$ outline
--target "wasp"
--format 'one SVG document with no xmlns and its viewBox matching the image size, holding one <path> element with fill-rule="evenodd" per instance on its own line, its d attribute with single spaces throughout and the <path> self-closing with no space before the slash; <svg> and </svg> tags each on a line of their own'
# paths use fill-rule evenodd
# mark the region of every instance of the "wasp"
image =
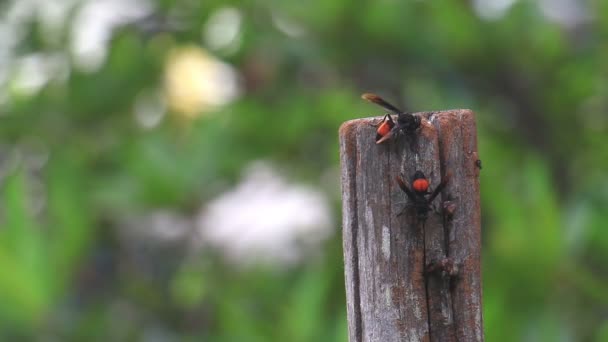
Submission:
<svg viewBox="0 0 608 342">
<path fill-rule="evenodd" d="M 413 207 L 416 213 L 417 218 L 419 221 L 424 223 L 427 219 L 428 213 L 432 209 L 431 205 L 433 201 L 437 196 L 444 189 L 452 175 L 449 173 L 443 178 L 441 182 L 433 191 L 429 191 L 430 184 L 429 180 L 425 177 L 424 173 L 420 171 L 416 171 L 412 178 L 409 188 L 404 179 L 403 175 L 396 177 L 396 181 L 401 189 L 407 196 L 410 201 L 397 216 L 401 216 L 409 207 Z"/>
<path fill-rule="evenodd" d="M 378 127 L 376 133 L 376 144 L 380 144 L 394 137 L 402 134 L 407 135 L 412 135 L 420 127 L 421 121 L 420 117 L 414 115 L 400 110 L 377 95 L 369 93 L 364 93 L 361 98 L 376 104 L 386 109 L 391 112 L 385 115 Z M 391 118 L 391 113 L 397 115 L 397 123 Z"/>
</svg>

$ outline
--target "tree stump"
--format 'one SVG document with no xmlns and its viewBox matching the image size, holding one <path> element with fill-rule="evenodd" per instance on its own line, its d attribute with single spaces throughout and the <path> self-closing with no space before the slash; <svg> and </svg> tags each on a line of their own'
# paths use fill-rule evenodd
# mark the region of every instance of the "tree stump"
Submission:
<svg viewBox="0 0 608 342">
<path fill-rule="evenodd" d="M 351 120 L 342 125 L 339 131 L 342 175 L 343 217 L 343 238 L 349 334 L 349 341 L 483 341 L 481 305 L 479 171 L 474 113 L 469 110 L 451 110 L 439 112 L 416 113 L 423 118 L 420 128 L 413 137 L 401 137 L 376 146 L 374 138 L 376 134 L 374 126 L 381 118 Z M 446 187 L 433 203 L 437 210 L 429 212 L 427 220 L 423 223 L 409 210 L 397 218 L 407 202 L 407 198 L 395 182 L 395 176 L 402 174 L 407 181 L 418 170 L 422 171 L 431 182 L 431 189 L 437 186 L 444 175 L 450 173 L 451 177 Z"/>
</svg>

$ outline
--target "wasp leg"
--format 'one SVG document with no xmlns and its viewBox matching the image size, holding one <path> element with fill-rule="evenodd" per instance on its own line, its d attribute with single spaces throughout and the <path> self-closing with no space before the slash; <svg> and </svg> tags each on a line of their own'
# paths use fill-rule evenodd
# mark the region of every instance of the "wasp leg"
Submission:
<svg viewBox="0 0 608 342">
<path fill-rule="evenodd" d="M 388 119 L 390 121 L 392 121 L 390 114 L 385 114 L 385 116 L 381 119 L 377 120 L 373 120 L 375 121 L 371 123 L 366 123 L 369 125 L 374 127 L 378 127 L 379 126 Z"/>
</svg>

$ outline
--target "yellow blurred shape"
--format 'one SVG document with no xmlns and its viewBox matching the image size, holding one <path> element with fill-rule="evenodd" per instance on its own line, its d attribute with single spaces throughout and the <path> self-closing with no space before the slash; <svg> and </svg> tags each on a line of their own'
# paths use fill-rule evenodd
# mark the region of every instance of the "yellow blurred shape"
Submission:
<svg viewBox="0 0 608 342">
<path fill-rule="evenodd" d="M 211 55 L 207 51 L 197 46 L 191 45 L 178 48 L 171 52 L 166 64 L 165 75 L 165 91 L 169 107 L 175 112 L 190 118 L 196 117 L 203 113 L 214 109 L 219 106 L 225 105 L 237 97 L 239 92 L 238 76 L 234 68 Z"/>
</svg>

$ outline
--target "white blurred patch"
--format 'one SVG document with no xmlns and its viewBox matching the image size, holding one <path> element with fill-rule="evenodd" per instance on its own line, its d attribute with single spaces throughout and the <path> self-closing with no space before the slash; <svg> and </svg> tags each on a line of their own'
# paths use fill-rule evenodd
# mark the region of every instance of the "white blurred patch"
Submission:
<svg viewBox="0 0 608 342">
<path fill-rule="evenodd" d="M 47 42 L 59 44 L 61 40 L 61 29 L 66 23 L 66 19 L 69 11 L 77 0 L 21 0 L 12 2 L 5 7 L 6 11 L 0 14 L 0 86 L 10 82 L 10 87 L 19 94 L 26 95 L 31 95 L 37 92 L 52 79 L 66 80 L 69 73 L 69 61 L 63 53 L 32 53 L 18 57 L 18 44 L 31 31 L 31 22 L 38 21 L 40 25 L 39 29 L 43 39 Z M 7 95 L 1 95 L 0 102 L 7 102 Z M 2 88 L 0 92 L 7 93 Z"/>
<path fill-rule="evenodd" d="M 44 69 L 44 62 L 41 54 L 34 54 L 20 58 L 16 64 L 15 73 L 12 84 L 13 89 L 22 94 L 30 95 L 34 93 L 44 86 L 48 80 L 48 78 Z"/>
<path fill-rule="evenodd" d="M 219 106 L 229 103 L 239 95 L 240 91 L 237 73 L 233 67 L 214 57 L 198 46 L 186 46 L 174 50 L 169 56 L 165 70 L 165 90 L 169 107 L 178 113 L 188 117 L 195 117 L 206 111 L 212 110 Z"/>
<path fill-rule="evenodd" d="M 287 36 L 295 38 L 305 36 L 306 32 L 305 28 L 297 23 L 293 20 L 286 17 L 282 14 L 274 10 L 271 14 L 272 21 L 276 28 Z"/>
<path fill-rule="evenodd" d="M 36 93 L 52 79 L 65 81 L 69 74 L 69 63 L 66 57 L 60 54 L 52 54 L 35 53 L 18 58 L 14 62 L 14 73 L 11 82 L 11 86 L 17 93 L 25 95 L 32 95 Z"/>
<path fill-rule="evenodd" d="M 244 180 L 234 189 L 213 200 L 202 212 L 197 223 L 203 242 L 222 250 L 231 261 L 241 264 L 268 263 L 283 265 L 297 263 L 309 252 L 318 248 L 322 242 L 328 238 L 332 231 L 330 210 L 327 200 L 321 192 L 306 186 L 287 183 L 271 166 L 259 162 L 252 165 L 247 171 Z"/>
<path fill-rule="evenodd" d="M 153 10 L 151 2 L 147 0 L 131 0 L 127 1 L 119 0 L 89 0 L 78 10 L 72 26 L 71 37 L 71 51 L 74 57 L 76 66 L 82 71 L 91 72 L 98 70 L 105 61 L 107 53 L 109 41 L 115 28 L 140 19 L 150 14 Z"/>
<path fill-rule="evenodd" d="M 124 229 L 117 230 L 122 240 L 132 243 L 139 241 L 155 241 L 161 243 L 167 243 L 180 242 L 189 238 L 192 232 L 192 223 L 190 219 L 171 210 L 165 209 L 161 209 L 142 215 L 135 215 L 126 219 L 122 222 Z"/>
<path fill-rule="evenodd" d="M 163 118 L 166 112 L 166 103 L 163 95 L 161 91 L 157 89 L 148 89 L 142 91 L 136 96 L 133 111 L 136 122 L 141 127 L 145 129 L 151 129 L 159 125 Z"/>
<path fill-rule="evenodd" d="M 473 6 L 475 10 L 479 17 L 488 20 L 496 20 L 502 18 L 511 7 L 517 0 L 473 0 Z"/>
<path fill-rule="evenodd" d="M 225 50 L 236 51 L 240 44 L 241 39 L 240 34 L 242 19 L 242 14 L 238 9 L 231 7 L 225 7 L 217 10 L 212 14 L 205 25 L 203 35 L 206 45 L 213 50 Z"/>
<path fill-rule="evenodd" d="M 17 1 L 13 1 L 8 7 L 3 17 L 7 22 L 15 24 L 18 23 L 25 23 L 35 12 L 38 5 L 37 0 L 19 0 Z"/>
<path fill-rule="evenodd" d="M 0 85 L 5 84 L 9 78 L 9 74 L 14 73 L 13 69 L 12 60 L 14 58 L 15 50 L 18 44 L 27 33 L 26 27 L 27 23 L 31 18 L 35 8 L 34 1 L 29 0 L 13 1 L 10 5 L 5 5 L 6 11 L 0 14 Z M 0 93 L 5 93 L 4 89 L 0 89 Z"/>
<path fill-rule="evenodd" d="M 69 22 L 68 19 L 70 12 L 79 1 L 80 0 L 37 0 L 37 18 L 40 23 L 41 28 L 41 32 L 45 41 L 54 45 L 59 46 L 62 44 L 61 40 L 64 29 Z"/>
<path fill-rule="evenodd" d="M 539 6 L 544 15 L 551 20 L 565 26 L 572 27 L 578 25 L 591 19 L 591 15 L 584 1 L 574 0 L 538 0 Z"/>
</svg>

